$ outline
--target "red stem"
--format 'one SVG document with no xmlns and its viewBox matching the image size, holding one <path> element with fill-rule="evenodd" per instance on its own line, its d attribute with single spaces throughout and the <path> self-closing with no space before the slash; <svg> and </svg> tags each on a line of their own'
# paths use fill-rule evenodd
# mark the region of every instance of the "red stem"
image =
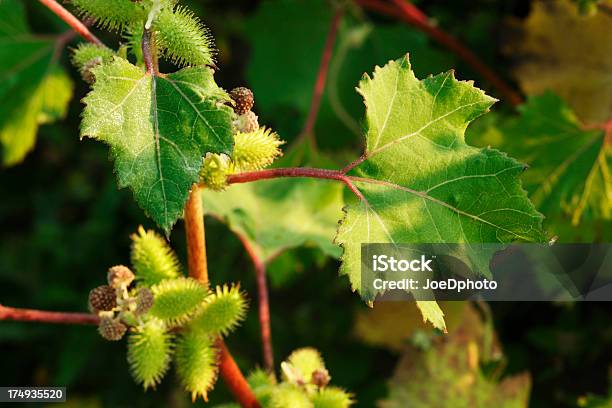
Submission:
<svg viewBox="0 0 612 408">
<path fill-rule="evenodd" d="M 189 276 L 194 278 L 208 286 L 207 258 L 206 257 L 204 219 L 200 193 L 198 185 L 194 185 L 184 209 L 184 215 L 186 226 L 186 231 L 188 251 L 188 256 Z M 230 390 L 243 407 L 260 407 L 253 392 L 245 378 L 233 359 L 223 340 L 219 337 L 216 342 L 220 350 L 219 363 L 220 375 L 228 386 Z"/>
<path fill-rule="evenodd" d="M 303 178 L 312 178 L 336 180 L 343 182 L 359 199 L 365 201 L 364 197 L 345 173 L 341 171 L 324 169 L 294 167 L 296 168 L 278 168 L 228 175 L 228 184 L 245 183 L 260 180 L 284 177 Z"/>
<path fill-rule="evenodd" d="M 343 14 L 343 10 L 338 7 L 331 21 L 330 28 L 325 43 L 317 76 L 313 91 L 309 113 L 303 129 L 299 138 L 307 137 L 311 137 L 314 144 L 314 139 L 312 133 L 315 125 L 319 110 L 323 93 L 325 88 L 326 81 L 330 63 L 333 52 L 333 48 L 336 40 L 338 30 Z"/>
<path fill-rule="evenodd" d="M 99 320 L 98 316 L 86 313 L 78 313 L 60 312 L 46 311 L 31 309 L 24 309 L 8 307 L 0 305 L 0 320 L 28 321 L 48 323 L 67 324 L 98 324 Z"/>
<path fill-rule="evenodd" d="M 255 269 L 256 275 L 259 299 L 258 304 L 258 308 L 261 331 L 262 343 L 262 349 L 265 369 L 270 373 L 274 372 L 273 350 L 272 345 L 270 319 L 269 296 L 266 280 L 266 266 L 259 256 L 256 252 L 252 244 L 247 240 L 245 236 L 241 234 L 237 234 L 253 263 Z"/>
<path fill-rule="evenodd" d="M 219 349 L 220 373 L 231 392 L 236 398 L 242 407 L 247 408 L 260 408 L 260 405 L 254 395 L 236 363 L 223 341 L 219 338 L 216 345 Z"/>
<path fill-rule="evenodd" d="M 53 12 L 61 19 L 65 22 L 76 32 L 83 38 L 88 41 L 95 44 L 101 46 L 105 45 L 78 19 L 61 5 L 54 0 L 38 0 Z"/>
<path fill-rule="evenodd" d="M 184 216 L 188 258 L 188 269 L 192 277 L 207 286 L 209 283 L 207 265 L 206 247 L 204 223 L 203 224 L 204 214 L 199 185 L 194 184 L 185 207 L 185 212 Z"/>
<path fill-rule="evenodd" d="M 398 17 L 422 31 L 456 54 L 467 63 L 484 78 L 490 82 L 505 98 L 506 100 L 514 106 L 521 104 L 523 101 L 522 97 L 506 82 L 500 77 L 474 54 L 469 48 L 446 32 L 437 27 L 432 23 L 427 15 L 411 3 L 404 0 L 392 0 L 395 6 L 375 0 L 355 0 L 363 7 L 394 17 Z"/>
</svg>

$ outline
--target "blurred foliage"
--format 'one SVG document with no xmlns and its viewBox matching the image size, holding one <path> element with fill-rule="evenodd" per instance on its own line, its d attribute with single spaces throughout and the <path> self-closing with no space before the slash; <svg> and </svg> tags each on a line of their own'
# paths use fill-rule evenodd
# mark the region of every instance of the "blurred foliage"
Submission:
<svg viewBox="0 0 612 408">
<path fill-rule="evenodd" d="M 390 396 L 378 405 L 381 408 L 423 407 L 458 408 L 481 407 L 493 407 L 518 408 L 527 406 L 531 381 L 528 372 L 499 380 L 500 370 L 485 373 L 480 365 L 491 362 L 487 348 L 491 344 L 482 338 L 486 336 L 487 331 L 483 326 L 484 322 L 476 313 L 475 309 L 466 305 L 458 326 L 446 336 L 433 339 L 431 344 L 419 347 L 407 347 L 401 357 L 390 382 Z"/>
<path fill-rule="evenodd" d="M 504 52 L 518 61 L 514 73 L 525 94 L 536 95 L 551 89 L 565 99 L 585 123 L 597 123 L 609 119 L 612 114 L 612 53 L 609 46 L 612 41 L 612 15 L 608 12 L 580 14 L 580 6 L 568 0 L 536 0 L 533 5 L 529 17 L 521 22 L 515 22 L 518 38 L 507 45 Z M 600 3 L 609 7 L 612 3 L 607 0 Z"/>
<path fill-rule="evenodd" d="M 63 37 L 51 38 L 31 34 L 24 19 L 23 4 L 17 0 L 3 0 L 0 5 L 0 61 L 4 61 L 0 69 L 0 132 L 0 163 L 5 166 L 16 165 L 34 146 L 39 125 L 52 122 L 65 117 L 68 103 L 72 96 L 73 84 L 64 70 L 58 66 L 56 56 L 57 48 L 62 46 Z"/>
<path fill-rule="evenodd" d="M 0 302 L 10 306 L 85 312 L 88 291 L 103 279 L 107 267 L 129 259 L 130 235 L 139 224 L 152 227 L 127 190 L 118 190 L 105 147 L 89 141 L 78 142 L 78 122 L 86 87 L 64 53 L 58 59 L 76 86 L 65 120 L 39 127 L 37 145 L 20 165 L 0 171 Z M 400 319 L 388 341 L 372 340 L 357 333 L 374 331 L 379 318 L 363 321 L 362 313 L 378 313 L 378 306 L 370 312 L 348 289 L 348 280 L 337 279 L 338 263 L 312 248 L 296 248 L 275 257 L 268 266 L 271 290 L 271 317 L 275 356 L 278 362 L 298 347 L 311 346 L 321 350 L 335 385 L 356 392 L 357 407 L 371 407 L 390 395 L 388 382 L 404 340 L 422 347 L 438 342 L 427 326 L 410 333 L 420 319 L 413 305 L 404 305 L 414 312 L 393 311 L 399 317 L 381 319 L 389 324 Z M 217 81 L 226 89 L 245 84 L 256 92 L 255 111 L 287 141 L 293 141 L 303 126 L 332 10 L 326 1 L 185 1 L 212 30 L 219 48 Z M 612 356 L 612 331 L 608 304 L 602 303 L 550 304 L 544 303 L 498 303 L 490 305 L 497 338 L 504 351 L 507 376 L 529 371 L 532 379 L 530 407 L 605 406 L 609 387 L 608 371 Z M 129 377 L 124 344 L 104 342 L 93 327 L 41 325 L 13 322 L 0 322 L 0 341 L 3 369 L 0 378 L 1 385 L 67 385 L 69 407 L 184 407 L 191 406 L 178 381 L 171 376 L 154 392 L 143 392 Z M 461 61 L 417 31 L 394 20 L 353 8 L 344 15 L 315 132 L 319 147 L 343 165 L 359 150 L 361 123 L 352 121 L 363 116 L 362 102 L 353 88 L 363 73 L 409 51 L 418 77 L 455 68 L 459 79 L 475 79 L 476 85 L 497 96 L 496 92 Z M 509 62 L 499 51 L 517 41 L 502 23 L 510 17 L 521 20 L 530 13 L 530 0 L 484 0 L 448 2 L 425 0 L 417 2 L 444 29 L 466 42 L 475 52 L 507 79 L 511 62 L 532 61 L 524 55 Z M 207 239 L 212 285 L 239 280 L 252 301 L 257 296 L 253 270 L 239 240 L 223 225 L 210 217 L 207 221 Z M 227 342 L 238 363 L 246 372 L 261 363 L 259 326 L 256 308 L 251 306 L 244 323 Z M 29 25 L 36 35 L 61 34 L 68 27 L 36 2 L 25 2 Z M 536 55 L 574 43 L 585 59 L 607 45 L 602 36 L 565 38 L 563 32 L 549 40 L 554 46 L 532 50 Z M 586 220 L 578 227 L 569 226 L 563 236 L 586 240 L 601 239 L 612 230 L 610 223 Z M 170 238 L 180 257 L 185 260 L 184 231 L 180 222 Z M 221 381 L 209 398 L 214 404 L 233 400 Z M 459 306 L 443 304 L 451 337 L 460 312 L 452 311 Z M 509 117 L 510 107 L 499 102 L 494 110 L 502 120 Z M 97 32 L 107 44 L 119 44 L 121 37 Z M 487 376 L 502 363 L 482 364 L 479 370 Z M 583 61 L 559 59 L 555 63 L 569 69 Z M 598 113 L 603 103 L 592 108 Z"/>
<path fill-rule="evenodd" d="M 529 98 L 526 103 L 518 107 L 519 117 L 502 117 L 498 115 L 484 121 L 469 133 L 469 140 L 474 144 L 494 146 L 530 166 L 522 176 L 523 184 L 534 204 L 547 218 L 545 222 L 551 235 L 556 235 L 561 242 L 576 242 L 570 228 L 585 230 L 592 228 L 593 237 L 585 241 L 609 239 L 610 230 L 603 234 L 598 232 L 598 224 L 612 220 L 612 150 L 606 141 L 606 132 L 601 129 L 584 127 L 569 106 L 555 94 L 549 92 Z"/>
</svg>

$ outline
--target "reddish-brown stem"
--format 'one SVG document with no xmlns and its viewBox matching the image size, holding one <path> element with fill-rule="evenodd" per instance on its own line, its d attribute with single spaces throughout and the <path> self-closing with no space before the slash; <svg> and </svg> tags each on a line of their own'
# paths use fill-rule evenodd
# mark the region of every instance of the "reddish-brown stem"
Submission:
<svg viewBox="0 0 612 408">
<path fill-rule="evenodd" d="M 264 366 L 268 372 L 274 372 L 274 367 L 272 341 L 271 334 L 270 317 L 269 298 L 268 289 L 266 281 L 266 266 L 264 262 L 256 252 L 252 244 L 248 241 L 244 235 L 237 234 L 249 256 L 255 268 L 258 291 L 258 308 L 261 331 Z"/>
<path fill-rule="evenodd" d="M 188 264 L 190 277 L 198 280 L 208 286 L 207 260 L 206 255 L 205 240 L 204 217 L 199 186 L 194 185 L 187 203 L 184 210 L 188 251 Z M 248 383 L 233 359 L 229 351 L 221 338 L 218 338 L 217 343 L 220 350 L 219 361 L 219 366 L 220 374 L 234 396 L 243 407 L 260 407 Z"/>
<path fill-rule="evenodd" d="M 378 0 L 356 0 L 361 6 L 393 17 L 398 17 L 425 33 L 453 52 L 467 63 L 484 78 L 491 83 L 508 102 L 515 106 L 523 102 L 523 98 L 509 84 L 500 77 L 466 46 L 455 38 L 433 24 L 427 15 L 411 3 L 405 0 L 391 0 L 394 5 L 387 4 Z"/>
<path fill-rule="evenodd" d="M 78 19 L 61 5 L 54 0 L 38 0 L 53 12 L 61 19 L 65 22 L 76 32 L 84 39 L 90 42 L 100 46 L 105 46 L 102 42 Z"/>
<path fill-rule="evenodd" d="M 260 180 L 285 177 L 296 178 L 312 178 L 336 180 L 343 182 L 360 200 L 365 200 L 361 193 L 346 174 L 341 171 L 315 168 L 305 168 L 297 167 L 295 168 L 276 168 L 236 174 L 228 176 L 228 184 L 245 183 Z"/>
<path fill-rule="evenodd" d="M 299 138 L 310 137 L 314 145 L 313 131 L 315 126 L 327 78 L 327 75 L 339 26 L 343 15 L 343 10 L 339 7 L 334 14 L 331 21 L 330 26 L 325 43 L 317 76 L 312 95 L 310 109 L 304 126 Z"/>
<path fill-rule="evenodd" d="M 188 269 L 191 276 L 208 286 L 208 276 L 206 250 L 204 222 L 203 224 L 204 215 L 199 185 L 194 184 L 185 207 L 185 224 L 188 258 Z"/>
<path fill-rule="evenodd" d="M 156 49 L 154 45 L 154 33 L 150 30 L 144 28 L 143 35 L 141 45 L 145 67 L 148 73 L 152 75 L 159 75 L 159 70 Z"/>
<path fill-rule="evenodd" d="M 218 338 L 217 345 L 219 350 L 220 374 L 224 379 L 227 385 L 242 407 L 247 408 L 259 408 L 260 405 L 251 390 L 248 384 L 244 379 L 240 370 L 223 341 Z"/>
<path fill-rule="evenodd" d="M 0 320 L 30 321 L 37 322 L 63 324 L 98 324 L 99 320 L 98 316 L 93 314 L 83 313 L 59 312 L 47 311 L 31 309 L 24 309 L 8 307 L 0 305 Z"/>
</svg>

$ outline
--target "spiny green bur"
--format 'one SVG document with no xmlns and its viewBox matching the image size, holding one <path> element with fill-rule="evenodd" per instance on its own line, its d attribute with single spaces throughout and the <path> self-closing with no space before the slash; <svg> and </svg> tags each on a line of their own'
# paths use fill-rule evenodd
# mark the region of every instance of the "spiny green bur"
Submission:
<svg viewBox="0 0 612 408">
<path fill-rule="evenodd" d="M 154 285 L 165 279 L 177 278 L 181 275 L 180 266 L 176 255 L 163 238 L 152 230 L 145 231 L 141 225 L 137 233 L 132 235 L 131 262 L 137 278 L 140 282 L 148 286 Z"/>
<path fill-rule="evenodd" d="M 189 330 L 187 330 L 180 335 L 176 344 L 175 359 L 176 368 L 178 376 L 182 385 L 191 395 L 193 403 L 200 395 L 206 402 L 208 392 L 212 389 L 216 381 L 218 369 L 217 360 L 217 350 L 214 346 L 214 339 L 205 333 Z"/>
<path fill-rule="evenodd" d="M 116 53 L 109 48 L 89 43 L 80 43 L 76 48 L 72 50 L 72 57 L 71 59 L 74 65 L 81 71 L 85 68 L 86 64 L 98 58 L 100 59 L 100 63 L 105 62 L 109 62 Z"/>
<path fill-rule="evenodd" d="M 196 330 L 211 334 L 217 334 L 226 335 L 236 327 L 240 321 L 244 318 L 247 306 L 244 296 L 240 291 L 239 285 L 234 285 L 230 287 L 224 285 L 217 287 L 214 293 L 206 298 L 200 310 L 191 322 L 191 327 Z"/>
<path fill-rule="evenodd" d="M 203 26 L 195 15 L 187 9 L 181 7 L 177 7 L 173 10 L 170 8 L 164 9 L 158 16 L 153 26 L 157 36 L 157 43 L 164 56 L 175 64 L 180 66 L 191 65 L 214 65 L 214 48 L 213 41 L 208 29 Z"/>
<path fill-rule="evenodd" d="M 155 387 L 162 379 L 168 368 L 172 352 L 172 335 L 166 331 L 166 327 L 163 322 L 157 319 L 150 319 L 145 323 L 135 328 L 133 333 L 129 336 L 127 356 L 133 378 L 146 389 L 150 387 Z"/>
<path fill-rule="evenodd" d="M 180 325 L 186 322 L 197 309 L 207 296 L 207 289 L 195 280 L 190 278 L 178 278 L 165 280 L 151 287 L 155 300 L 149 314 L 162 320 L 171 326 Z"/>
<path fill-rule="evenodd" d="M 329 386 L 322 389 L 314 393 L 311 397 L 311 401 L 313 402 L 314 408 L 347 408 L 351 406 L 353 402 L 350 395 L 343 390 L 337 387 Z"/>
<path fill-rule="evenodd" d="M 236 171 L 252 171 L 262 169 L 270 165 L 276 158 L 282 154 L 279 148 L 284 142 L 279 139 L 277 134 L 266 128 L 262 127 L 255 131 L 247 133 L 240 132 L 234 135 L 235 144 L 232 158 Z"/>
<path fill-rule="evenodd" d="M 310 382 L 313 372 L 317 370 L 325 370 L 325 364 L 319 352 L 313 348 L 303 348 L 294 351 L 288 358 L 287 361 L 281 364 L 284 379 L 289 382 L 293 383 L 297 383 L 301 382 L 306 383 Z"/>
<path fill-rule="evenodd" d="M 292 384 L 284 383 L 274 388 L 271 395 L 268 406 L 271 408 L 285 408 L 289 407 L 294 408 L 313 408 L 313 405 L 305 392 L 300 388 Z"/>
<path fill-rule="evenodd" d="M 147 14 L 145 7 L 149 2 L 147 1 L 141 3 L 128 0 L 71 0 L 71 2 L 79 11 L 80 16 L 92 19 L 99 27 L 113 31 L 119 31 L 132 22 L 145 19 Z"/>
</svg>

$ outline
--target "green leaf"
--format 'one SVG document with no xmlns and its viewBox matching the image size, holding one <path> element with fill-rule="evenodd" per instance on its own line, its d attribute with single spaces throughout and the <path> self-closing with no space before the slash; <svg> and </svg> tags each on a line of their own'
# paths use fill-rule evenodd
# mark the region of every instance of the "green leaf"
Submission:
<svg viewBox="0 0 612 408">
<path fill-rule="evenodd" d="M 0 0 L 0 38 L 3 38 L 13 36 L 17 36 L 28 33 L 28 28 L 25 16 L 24 3 L 20 0 Z"/>
<path fill-rule="evenodd" d="M 81 136 L 95 138 L 110 145 L 120 188 L 128 186 L 133 190 L 136 200 L 149 216 L 168 233 L 175 222 L 181 215 L 191 186 L 198 181 L 198 173 L 202 163 L 202 157 L 208 152 L 232 154 L 231 108 L 220 103 L 223 92 L 214 83 L 212 70 L 208 68 L 189 68 L 164 76 L 152 76 L 122 58 L 115 58 L 112 62 L 93 69 L 96 80 L 92 91 L 83 99 L 86 104 L 81 129 Z"/>
<path fill-rule="evenodd" d="M 155 299 L 152 307 L 148 313 L 166 322 L 171 325 L 178 325 L 188 320 L 207 296 L 207 291 L 205 287 L 195 280 L 190 278 L 179 278 L 175 279 L 167 279 L 151 287 Z"/>
<path fill-rule="evenodd" d="M 172 352 L 172 335 L 166 331 L 165 325 L 160 320 L 152 319 L 136 328 L 134 333 L 129 336 L 128 343 L 128 349 L 127 356 L 132 375 L 137 382 L 143 385 L 145 389 L 156 386 L 161 380 L 168 369 Z"/>
<path fill-rule="evenodd" d="M 200 396 L 207 402 L 207 395 L 216 382 L 218 369 L 217 362 L 217 351 L 214 345 L 214 339 L 209 335 L 190 330 L 187 330 L 180 335 L 176 345 L 175 356 L 176 368 L 178 376 L 185 390 L 191 393 L 193 403 Z"/>
<path fill-rule="evenodd" d="M 519 177 L 525 166 L 495 150 L 473 148 L 464 142 L 464 132 L 469 122 L 487 111 L 494 101 L 470 83 L 456 80 L 452 71 L 418 80 L 413 73 L 406 57 L 398 61 L 391 61 L 384 68 L 377 67 L 373 78 L 365 76 L 358 89 L 367 106 L 367 126 L 365 158 L 348 173 L 365 198 L 348 204 L 335 241 L 344 247 L 340 272 L 349 276 L 352 287 L 360 291 L 365 300 L 372 301 L 377 293 L 361 288 L 360 243 L 437 243 L 539 241 L 543 239 L 541 228 L 542 216 L 533 208 L 520 184 Z M 440 329 L 444 329 L 442 314 L 438 306 L 433 303 L 417 302 L 424 317 Z"/>
<path fill-rule="evenodd" d="M 536 97 L 530 97 L 526 103 L 519 107 L 520 116 L 507 121 L 499 126 L 490 126 L 477 137 L 484 142 L 499 135 L 499 147 L 529 165 L 529 170 L 523 175 L 522 179 L 532 201 L 541 212 L 552 218 L 567 217 L 573 225 L 578 225 L 581 220 L 612 219 L 612 150 L 605 143 L 605 131 L 596 129 L 587 131 L 566 103 L 553 93 L 546 93 Z"/>
<path fill-rule="evenodd" d="M 67 74 L 62 70 L 53 58 L 56 45 L 54 39 L 42 39 L 29 34 L 20 2 L 6 0 L 0 4 L 0 60 L 4 62 L 0 68 L 0 132 L 1 160 L 5 167 L 19 163 L 34 146 L 39 125 L 52 122 L 65 116 L 69 101 L 72 95 L 73 85 Z"/>
<path fill-rule="evenodd" d="M 213 335 L 226 335 L 236 327 L 240 321 L 244 319 L 247 307 L 247 303 L 244 296 L 240 291 L 239 285 L 225 286 L 217 286 L 215 292 L 206 298 L 203 304 L 197 314 L 191 322 L 190 327 L 194 330 Z"/>
<path fill-rule="evenodd" d="M 206 213 L 215 217 L 228 224 L 230 229 L 248 241 L 262 260 L 267 261 L 282 251 L 304 245 L 316 245 L 326 254 L 337 258 L 340 252 L 333 242 L 337 221 L 341 216 L 343 188 L 341 184 L 316 180 L 298 179 L 279 179 L 261 181 L 245 184 L 230 185 L 223 193 L 204 189 L 202 196 Z"/>
</svg>

